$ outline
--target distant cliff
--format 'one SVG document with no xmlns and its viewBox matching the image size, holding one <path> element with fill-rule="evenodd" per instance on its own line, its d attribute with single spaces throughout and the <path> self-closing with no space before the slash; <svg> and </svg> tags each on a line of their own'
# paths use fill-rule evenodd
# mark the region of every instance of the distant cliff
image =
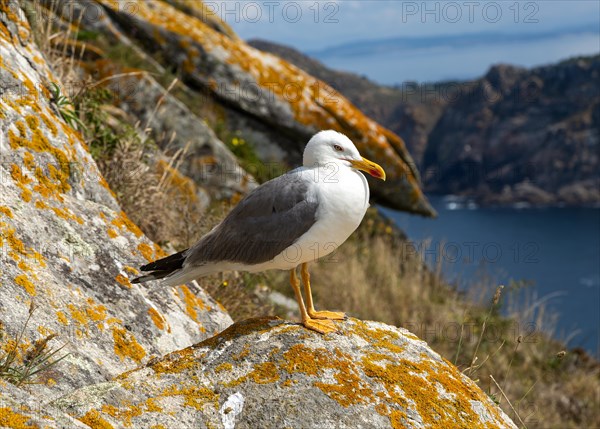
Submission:
<svg viewBox="0 0 600 429">
<path fill-rule="evenodd" d="M 600 118 L 600 56 L 583 58 L 529 70 L 503 65 L 493 67 L 487 74 L 461 93 L 457 100 L 448 106 L 430 135 L 423 162 L 428 190 L 440 193 L 455 193 L 473 197 L 487 204 L 502 204 L 522 202 L 538 205 L 575 205 L 596 204 L 600 202 L 599 180 Z"/>
<path fill-rule="evenodd" d="M 410 84 L 394 87 L 382 86 L 356 74 L 332 70 L 315 60 L 291 48 L 269 42 L 255 40 L 249 42 L 252 46 L 278 55 L 326 82 L 342 93 L 359 108 L 402 137 L 424 175 L 425 190 L 434 193 L 463 195 L 484 204 L 503 205 L 522 202 L 534 205 L 591 205 L 600 203 L 599 149 L 600 109 L 600 57 L 581 58 L 530 70 L 504 65 L 495 66 L 482 78 L 472 82 L 456 83 L 446 82 L 421 86 Z"/>
</svg>

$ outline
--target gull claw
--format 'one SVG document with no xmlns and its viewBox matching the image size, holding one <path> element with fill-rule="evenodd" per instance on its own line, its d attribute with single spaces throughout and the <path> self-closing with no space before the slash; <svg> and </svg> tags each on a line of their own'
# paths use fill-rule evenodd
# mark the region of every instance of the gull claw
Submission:
<svg viewBox="0 0 600 429">
<path fill-rule="evenodd" d="M 301 323 L 307 328 L 320 333 L 325 334 L 337 332 L 337 329 L 332 320 L 307 319 Z"/>
</svg>

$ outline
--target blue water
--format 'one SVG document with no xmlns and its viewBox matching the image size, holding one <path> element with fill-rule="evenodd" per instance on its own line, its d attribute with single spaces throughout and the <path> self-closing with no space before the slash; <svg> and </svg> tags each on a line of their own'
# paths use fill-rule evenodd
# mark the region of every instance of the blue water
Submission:
<svg viewBox="0 0 600 429">
<path fill-rule="evenodd" d="M 538 299 L 543 299 L 549 310 L 560 313 L 555 334 L 558 338 L 567 342 L 569 347 L 582 347 L 596 356 L 600 356 L 600 208 L 480 208 L 448 198 L 434 196 L 429 198 L 439 215 L 438 219 L 429 219 L 381 208 L 385 215 L 394 220 L 415 244 L 415 248 L 424 255 L 429 264 L 434 264 L 437 259 L 441 260 L 445 277 L 464 290 L 485 271 L 498 283 L 508 285 L 510 279 L 531 281 L 532 285 L 520 292 L 520 300 L 527 294 L 535 294 Z"/>
</svg>

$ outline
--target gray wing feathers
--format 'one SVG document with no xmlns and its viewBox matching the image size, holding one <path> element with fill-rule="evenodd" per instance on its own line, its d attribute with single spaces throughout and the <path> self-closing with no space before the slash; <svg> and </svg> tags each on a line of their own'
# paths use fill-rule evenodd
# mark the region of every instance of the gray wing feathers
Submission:
<svg viewBox="0 0 600 429">
<path fill-rule="evenodd" d="M 293 244 L 297 239 L 310 229 L 316 221 L 317 201 L 310 202 L 305 199 L 310 185 L 297 174 L 286 174 L 263 184 L 244 198 L 215 229 L 201 239 L 189 252 L 185 266 L 197 266 L 216 261 L 227 261 L 248 264 L 256 264 L 269 261 Z"/>
</svg>

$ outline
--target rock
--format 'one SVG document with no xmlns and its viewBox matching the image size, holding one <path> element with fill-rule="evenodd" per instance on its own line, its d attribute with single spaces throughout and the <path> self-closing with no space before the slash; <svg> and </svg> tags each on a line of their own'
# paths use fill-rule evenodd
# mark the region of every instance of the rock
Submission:
<svg viewBox="0 0 600 429">
<path fill-rule="evenodd" d="M 0 427 L 5 428 L 36 428 L 40 427 L 49 428 L 89 428 L 89 426 L 61 411 L 47 404 L 42 404 L 39 399 L 1 379 L 0 380 Z"/>
<path fill-rule="evenodd" d="M 29 25 L 16 1 L 0 2 L 0 200 L 0 318 L 4 339 L 16 336 L 24 328 L 18 359 L 37 341 L 56 334 L 57 338 L 49 339 L 48 348 L 53 350 L 66 345 L 55 357 L 69 356 L 34 379 L 40 383 L 28 385 L 27 389 L 37 400 L 54 398 L 79 387 L 105 381 L 152 358 L 190 345 L 215 334 L 233 322 L 227 313 L 194 283 L 176 288 L 140 287 L 131 284 L 128 279 L 137 274 L 137 267 L 164 254 L 160 247 L 149 241 L 121 210 L 80 136 L 63 119 L 49 89 L 57 79 L 34 43 Z"/>
<path fill-rule="evenodd" d="M 419 188 L 420 179 L 413 160 L 399 137 L 367 117 L 334 89 L 278 57 L 258 51 L 237 38 L 197 17 L 197 11 L 192 13 L 188 2 L 136 1 L 99 1 L 92 3 L 103 15 L 92 24 L 99 29 L 98 21 L 115 21 L 110 25 L 103 25 L 107 28 L 121 28 L 125 36 L 161 60 L 161 65 L 180 74 L 183 82 L 205 102 L 229 130 L 237 131 L 252 147 L 263 163 L 283 165 L 284 169 L 300 165 L 303 148 L 310 137 L 318 130 L 332 128 L 345 133 L 353 140 L 363 155 L 380 163 L 386 170 L 388 178 L 384 185 L 371 181 L 372 194 L 377 201 L 395 208 L 429 216 L 435 214 Z"/>
<path fill-rule="evenodd" d="M 460 194 L 477 200 L 510 204 L 523 201 L 536 205 L 560 204 L 581 205 L 600 203 L 600 196 L 598 192 L 600 160 L 598 153 L 600 145 L 600 89 L 596 82 L 600 77 L 600 56 L 566 61 L 558 64 L 529 70 L 503 65 L 494 66 L 485 76 L 463 91 L 455 102 L 449 104 L 430 135 L 423 163 L 426 188 L 432 192 Z M 509 195 L 507 186 L 513 189 Z"/>
<path fill-rule="evenodd" d="M 269 41 L 255 39 L 247 42 L 253 47 L 276 55 L 300 68 L 315 77 L 325 82 L 346 97 L 364 113 L 403 138 L 409 151 L 416 163 L 420 167 L 423 154 L 427 145 L 428 135 L 442 113 L 452 91 L 446 90 L 443 84 L 432 86 L 407 83 L 393 87 L 378 84 L 362 76 L 348 72 L 329 69 L 320 62 L 290 47 Z M 456 91 L 460 84 L 454 84 L 452 90 Z"/>
<path fill-rule="evenodd" d="M 181 102 L 166 91 L 150 74 L 131 75 L 102 61 L 97 61 L 95 65 L 101 76 L 122 75 L 122 78 L 108 80 L 107 86 L 116 96 L 116 105 L 134 117 L 133 122 L 148 126 L 151 130 L 151 136 L 167 154 L 173 154 L 179 151 L 185 151 L 178 163 L 178 170 L 193 180 L 195 184 L 205 189 L 216 199 L 230 198 L 234 195 L 244 195 L 256 186 L 255 180 L 240 166 L 235 157 L 206 123 L 194 114 Z"/>
<path fill-rule="evenodd" d="M 237 323 L 215 337 L 183 350 L 172 353 L 143 368 L 125 373 L 110 382 L 83 388 L 54 401 L 52 405 L 83 421 L 92 418 L 114 426 L 149 427 L 156 425 L 171 427 L 257 428 L 288 427 L 385 428 L 462 427 L 466 428 L 487 427 L 517 428 L 509 418 L 474 383 L 408 331 L 375 322 L 365 322 L 353 319 L 338 323 L 340 333 L 323 336 L 298 325 L 276 319 L 263 318 Z"/>
</svg>

